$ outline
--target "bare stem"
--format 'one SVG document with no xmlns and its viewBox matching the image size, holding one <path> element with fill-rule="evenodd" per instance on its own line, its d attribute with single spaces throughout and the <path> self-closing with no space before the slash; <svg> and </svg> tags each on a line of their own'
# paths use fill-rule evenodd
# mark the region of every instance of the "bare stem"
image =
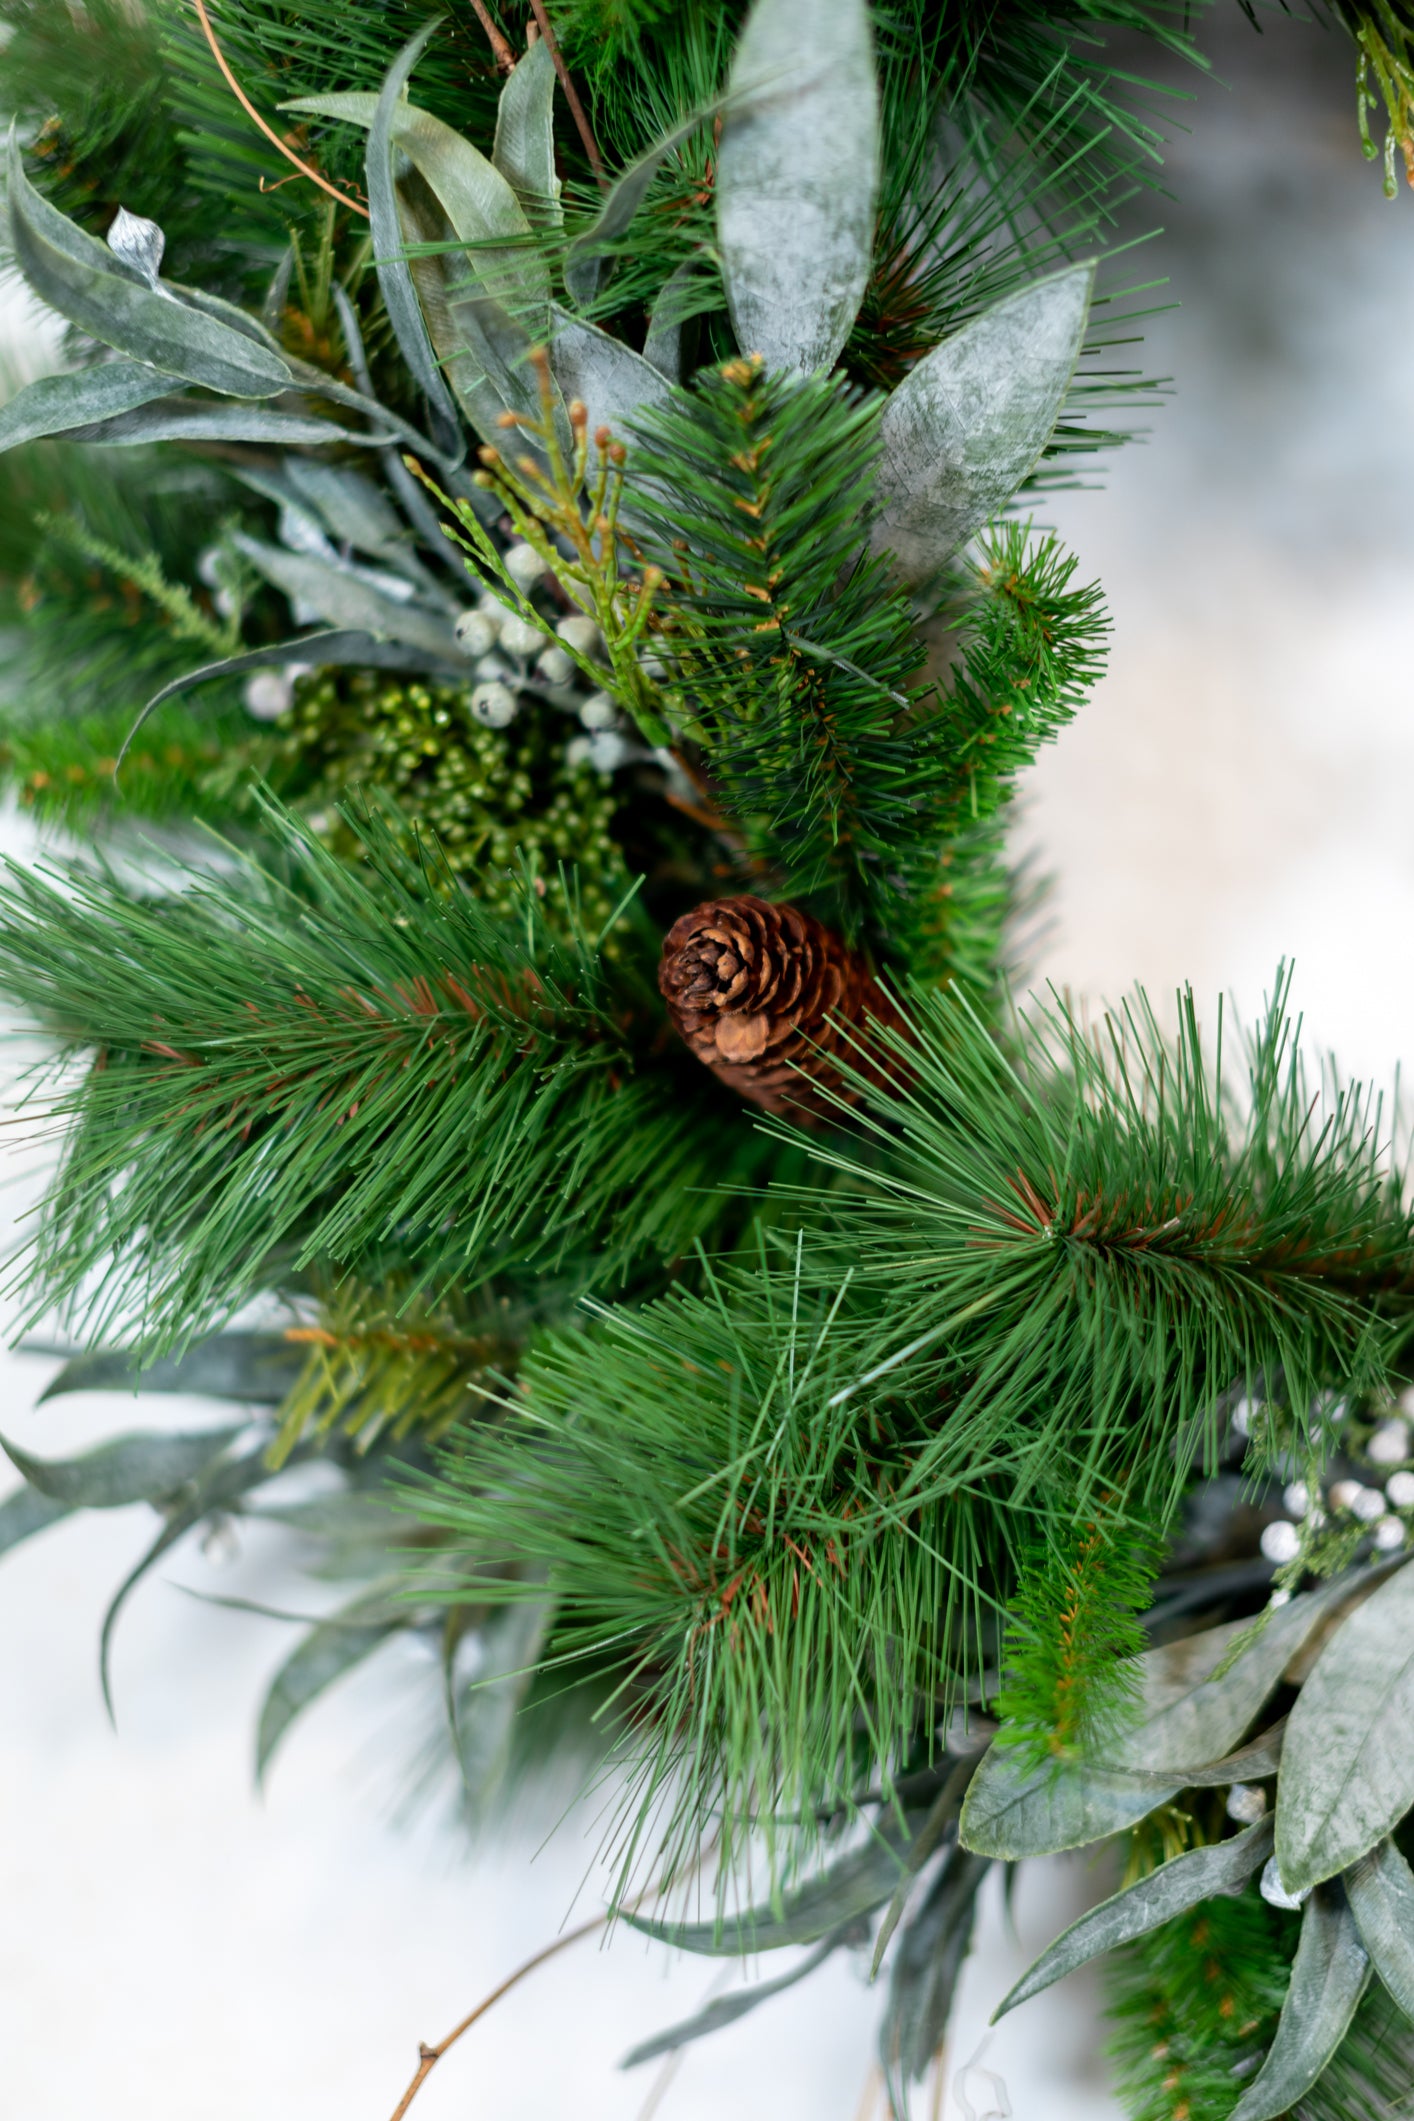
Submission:
<svg viewBox="0 0 1414 2121">
<path fill-rule="evenodd" d="M 605 180 L 604 166 L 587 117 L 561 53 L 542 0 L 531 0 L 531 5 L 542 35 L 547 45 L 570 110 L 596 177 L 603 187 Z"/>
<path fill-rule="evenodd" d="M 192 4 L 210 49 L 223 76 L 239 103 L 261 132 L 296 169 L 342 205 L 368 219 L 370 210 L 332 184 L 317 170 L 294 153 L 257 111 L 239 84 L 218 42 L 203 0 L 192 0 Z"/>
<path fill-rule="evenodd" d="M 504 74 L 511 74 L 517 62 L 515 54 L 511 46 L 494 22 L 484 0 L 472 0 L 473 8 L 487 35 L 498 70 Z"/>
<path fill-rule="evenodd" d="M 609 1917 L 603 1913 L 566 1933 L 528 1958 L 479 2002 L 469 2014 L 436 2046 L 421 2045 L 418 2068 L 390 2120 L 402 2121 L 430 2072 L 453 2045 L 514 1986 L 545 1962 L 587 1936 L 605 1927 Z"/>
</svg>

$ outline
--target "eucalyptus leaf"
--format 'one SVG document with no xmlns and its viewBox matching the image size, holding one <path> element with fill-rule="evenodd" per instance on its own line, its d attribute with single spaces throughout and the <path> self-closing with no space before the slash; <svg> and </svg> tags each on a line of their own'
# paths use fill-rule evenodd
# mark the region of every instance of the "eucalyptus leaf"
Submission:
<svg viewBox="0 0 1414 2121">
<path fill-rule="evenodd" d="M 975 1759 L 964 1759 L 953 1767 L 915 1837 L 908 1846 L 908 1874 L 900 1880 L 885 1911 L 874 1940 L 869 1973 L 870 1981 L 876 1977 L 888 1945 L 902 1916 L 917 1873 L 929 1859 L 959 1815 L 966 1790 L 976 1767 Z"/>
<path fill-rule="evenodd" d="M 885 402 L 880 425 L 881 455 L 875 480 L 880 513 L 871 535 L 875 549 L 891 553 L 905 581 L 916 584 L 934 577 L 957 548 L 1004 505 L 1032 468 L 1051 434 L 1083 345 L 1094 267 L 1084 263 L 1043 279 L 996 304 L 936 348 L 915 366 Z"/>
<path fill-rule="evenodd" d="M 161 1531 L 123 1580 L 107 1608 L 101 1630 L 99 1648 L 99 1676 L 104 1702 L 111 1719 L 114 1713 L 111 1685 L 111 1648 L 117 1621 L 132 1591 L 157 1561 L 208 1515 L 217 1514 L 242 1500 L 243 1496 L 272 1477 L 263 1445 L 239 1458 L 219 1460 L 197 1476 L 187 1499 L 173 1507 Z M 286 1469 L 304 1455 L 298 1448 L 285 1462 Z"/>
<path fill-rule="evenodd" d="M 964 1845 L 978 1854 L 1012 1860 L 1088 1845 L 1133 1824 L 1176 1793 L 1181 1781 L 1166 1782 L 1151 1775 L 1134 1775 L 1077 1761 L 1045 1760 L 1038 1764 L 1018 1746 L 994 1742 L 982 1759 L 963 1806 L 959 1832 Z"/>
<path fill-rule="evenodd" d="M 288 481 L 298 495 L 316 509 L 334 537 L 375 558 L 397 561 L 406 557 L 409 533 L 380 486 L 363 474 L 344 466 L 296 456 L 290 458 L 285 468 Z"/>
<path fill-rule="evenodd" d="M 472 1680 L 459 1688 L 448 1686 L 452 1733 L 464 1788 L 475 1808 L 483 1808 L 502 1783 L 508 1762 L 515 1718 L 526 1696 L 553 1612 L 553 1599 L 541 1598 L 504 1606 L 492 1613 L 474 1636 L 480 1657 Z"/>
<path fill-rule="evenodd" d="M 220 406 L 179 398 L 170 398 L 73 431 L 72 439 L 105 446 L 143 446 L 165 441 L 211 441 L 277 444 L 286 448 L 323 446 L 336 443 L 382 448 L 388 444 L 388 434 L 356 432 L 327 419 L 265 407 Z"/>
<path fill-rule="evenodd" d="M 72 1514 L 73 1506 L 26 1484 L 0 1501 L 0 1556 L 40 1531 Z"/>
<path fill-rule="evenodd" d="M 330 665 L 347 665 L 419 670 L 439 667 L 429 664 L 427 656 L 401 644 L 377 639 L 361 628 L 322 629 L 202 665 L 167 683 L 144 704 L 124 739 L 115 768 L 116 773 L 149 715 L 167 700 L 214 681 L 260 668 L 302 661 Z M 448 664 L 445 674 L 465 677 L 464 658 L 460 668 Z"/>
<path fill-rule="evenodd" d="M 1273 1822 L 1268 1816 L 1227 1841 L 1200 1847 L 1167 1861 L 1156 1870 L 1090 1910 L 1055 1939 L 994 2010 L 992 2022 L 1094 1958 L 1156 1928 L 1212 1896 L 1237 1892 L 1264 1864 L 1273 1846 Z"/>
<path fill-rule="evenodd" d="M 652 306 L 642 351 L 644 359 L 671 384 L 682 382 L 682 329 L 688 317 L 696 313 L 689 292 L 693 282 L 702 276 L 702 260 L 695 256 L 680 264 L 664 283 Z"/>
<path fill-rule="evenodd" d="M 279 1333 L 232 1331 L 197 1342 L 182 1353 L 144 1364 L 139 1354 L 125 1349 L 95 1349 L 74 1354 L 40 1395 L 40 1403 L 75 1392 L 114 1390 L 129 1392 L 190 1394 L 255 1405 L 277 1406 L 297 1380 L 304 1366 L 305 1350 Z"/>
<path fill-rule="evenodd" d="M 269 581 L 289 598 L 309 605 L 337 628 L 355 629 L 398 642 L 445 663 L 455 664 L 458 652 L 455 634 L 448 618 L 417 603 L 398 601 L 344 569 L 307 554 L 293 553 L 238 532 L 231 541 Z"/>
<path fill-rule="evenodd" d="M 174 379 L 145 363 L 121 359 L 82 370 L 38 379 L 15 394 L 0 410 L 0 450 L 104 421 L 171 393 Z"/>
<path fill-rule="evenodd" d="M 118 1437 L 69 1460 L 43 1460 L 0 1436 L 0 1446 L 33 1489 L 70 1508 L 101 1509 L 122 1507 L 141 1502 L 159 1504 L 184 1489 L 218 1461 L 241 1430 L 230 1427 L 183 1434 L 139 1433 Z"/>
<path fill-rule="evenodd" d="M 406 1629 L 413 1617 L 407 1607 L 393 1604 L 387 1594 L 364 1594 L 310 1630 L 278 1669 L 263 1701 L 257 1730 L 255 1771 L 257 1784 L 263 1783 L 271 1758 L 299 1715 L 335 1682 L 363 1662 L 394 1635 Z"/>
<path fill-rule="evenodd" d="M 907 1871 L 907 1839 L 891 1821 L 879 1829 L 868 1841 L 830 1865 L 823 1873 L 784 1895 L 779 1910 L 765 1904 L 719 1923 L 678 1924 L 625 1913 L 622 1919 L 632 1927 L 674 1948 L 709 1956 L 730 1957 L 813 1942 L 883 1905 Z M 914 1831 L 922 1821 L 916 1815 L 910 1823 Z"/>
<path fill-rule="evenodd" d="M 1316 2082 L 1349 2028 L 1369 1978 L 1370 1964 L 1345 1895 L 1338 1885 L 1315 1890 L 1303 1910 L 1301 1933 L 1290 1983 L 1273 2042 L 1260 2071 L 1233 2109 L 1228 2121 L 1279 2121 Z"/>
<path fill-rule="evenodd" d="M 17 141 L 12 134 L 8 152 L 7 189 L 11 241 L 18 266 L 35 292 L 73 324 L 119 352 L 229 396 L 264 399 L 292 387 L 296 378 L 283 357 L 215 318 L 139 281 L 104 246 L 95 244 L 39 195 L 28 182 Z"/>
<path fill-rule="evenodd" d="M 400 100 L 413 68 L 437 26 L 435 17 L 406 45 L 384 79 L 371 119 L 365 166 L 375 267 L 388 318 L 407 366 L 427 400 L 434 441 L 450 460 L 458 464 L 465 453 L 456 409 L 429 338 L 407 258 L 403 254 L 403 233 L 393 172 L 393 128 L 401 107 Z"/>
<path fill-rule="evenodd" d="M 620 2066 L 625 2071 L 661 2057 L 732 2024 L 811 1975 L 843 1944 L 859 1940 L 860 1932 L 848 1924 L 824 1940 L 793 1969 L 775 1978 L 714 1999 L 694 2016 L 637 2045 L 623 2059 Z"/>
<path fill-rule="evenodd" d="M 511 184 L 498 168 L 450 126 L 406 101 L 394 102 L 387 121 L 392 147 L 406 154 L 439 202 L 458 241 L 467 247 L 467 256 L 456 263 L 471 273 L 484 291 L 513 314 L 537 338 L 544 336 L 550 290 L 549 269 L 534 242 L 531 226 Z M 365 93 L 347 92 L 299 99 L 282 107 L 298 114 L 331 117 L 373 128 L 382 99 Z"/>
<path fill-rule="evenodd" d="M 729 103 L 719 148 L 715 190 L 718 239 L 729 311 L 741 351 L 760 353 L 772 369 L 811 371 L 831 366 L 850 335 L 871 271 L 879 158 L 878 101 L 867 0 L 819 0 L 809 13 L 808 35 L 798 0 L 756 0 L 738 41 L 729 78 Z"/>
<path fill-rule="evenodd" d="M 593 223 L 570 243 L 564 266 L 565 283 L 573 299 L 583 307 L 593 302 L 599 293 L 610 264 L 612 247 L 626 232 L 648 192 L 653 179 L 667 156 L 684 143 L 713 110 L 715 105 L 685 119 L 651 145 L 612 183 Z"/>
<path fill-rule="evenodd" d="M 1384 1837 L 1414 1804 L 1414 1570 L 1403 1567 L 1354 1610 L 1326 1644 L 1299 1693 L 1290 1715 L 1277 1792 L 1277 1858 L 1284 1886 L 1295 1893 L 1348 1867 Z"/>
<path fill-rule="evenodd" d="M 657 368 L 620 341 L 556 307 L 554 314 L 554 336 L 549 349 L 552 370 L 566 402 L 583 401 L 588 411 L 590 436 L 602 425 L 608 425 L 621 440 L 627 424 L 640 412 L 666 403 L 671 388 Z"/>
<path fill-rule="evenodd" d="M 1236 1745 L 1271 1696 L 1285 1668 L 1319 1624 L 1362 1589 L 1368 1571 L 1340 1577 L 1316 1591 L 1299 1594 L 1282 1607 L 1268 1609 L 1256 1621 L 1237 1620 L 1145 1653 L 1135 1661 L 1142 1707 L 1138 1721 L 1109 1748 L 1105 1764 L 1175 1774 L 1186 1784 L 1192 1770 L 1221 1759 Z M 1251 1637 L 1233 1658 L 1233 1651 L 1246 1637 Z"/>
<path fill-rule="evenodd" d="M 491 162 L 510 185 L 531 224 L 561 225 L 560 184 L 555 172 L 553 105 L 556 75 L 548 44 L 541 38 L 524 53 L 505 82 L 499 98 Z"/>
<path fill-rule="evenodd" d="M 879 2052 L 895 2115 L 904 2121 L 908 2110 L 908 2084 L 924 2075 L 945 2038 L 957 1983 L 971 1940 L 978 1888 L 990 1867 L 989 1861 L 956 1849 L 901 1938 L 891 1972 L 889 1997 L 880 2030 Z"/>
<path fill-rule="evenodd" d="M 1387 1838 L 1343 1874 L 1343 1882 L 1362 1942 L 1372 1962 L 1374 1971 L 1406 2016 L 1414 2021 L 1414 1873 L 1393 1842 Z"/>
</svg>

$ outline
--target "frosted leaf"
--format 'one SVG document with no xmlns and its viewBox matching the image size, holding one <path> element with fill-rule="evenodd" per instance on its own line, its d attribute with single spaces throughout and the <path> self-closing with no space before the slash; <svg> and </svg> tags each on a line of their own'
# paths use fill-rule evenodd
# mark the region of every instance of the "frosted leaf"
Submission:
<svg viewBox="0 0 1414 2121">
<path fill-rule="evenodd" d="M 158 287 L 158 277 L 165 246 L 164 232 L 156 221 L 132 213 L 120 206 L 107 233 L 108 246 L 115 256 L 138 273 L 155 291 Z"/>
</svg>

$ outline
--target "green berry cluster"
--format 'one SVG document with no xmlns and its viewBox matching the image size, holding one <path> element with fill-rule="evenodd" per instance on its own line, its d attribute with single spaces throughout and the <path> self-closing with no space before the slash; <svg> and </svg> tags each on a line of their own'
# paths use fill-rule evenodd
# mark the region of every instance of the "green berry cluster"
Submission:
<svg viewBox="0 0 1414 2121">
<path fill-rule="evenodd" d="M 315 819 L 322 838 L 343 858 L 358 858 L 362 843 L 331 805 L 360 784 L 388 794 L 407 819 L 434 834 L 452 870 L 474 881 L 477 895 L 491 910 L 514 912 L 527 866 L 539 878 L 553 880 L 561 863 L 577 872 L 581 921 L 591 934 L 607 921 L 628 882 L 628 871 L 611 829 L 617 802 L 610 782 L 589 764 L 569 765 L 564 752 L 574 725 L 553 709 L 527 703 L 515 723 L 503 731 L 485 727 L 471 715 L 471 685 L 439 684 L 377 672 L 321 669 L 298 681 L 291 707 L 278 725 L 273 779 Z"/>
</svg>

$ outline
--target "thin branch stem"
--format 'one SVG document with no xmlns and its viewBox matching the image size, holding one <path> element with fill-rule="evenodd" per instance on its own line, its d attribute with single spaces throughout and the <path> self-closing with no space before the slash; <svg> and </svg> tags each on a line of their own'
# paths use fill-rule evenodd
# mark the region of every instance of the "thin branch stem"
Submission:
<svg viewBox="0 0 1414 2121">
<path fill-rule="evenodd" d="M 587 1936 L 605 1927 L 610 1917 L 605 1912 L 566 1933 L 538 1951 L 520 1965 L 475 2006 L 471 2012 L 436 2046 L 421 2044 L 418 2068 L 390 2120 L 402 2121 L 431 2071 L 453 2045 L 514 1986 L 548 1960 Z"/>
<path fill-rule="evenodd" d="M 492 18 L 484 0 L 472 0 L 472 6 L 487 35 L 498 70 L 507 76 L 513 71 L 517 61 L 513 49 Z"/>
<path fill-rule="evenodd" d="M 542 35 L 547 45 L 570 110 L 596 177 L 602 187 L 606 182 L 604 166 L 587 117 L 560 50 L 542 0 L 531 0 L 531 5 Z"/>
<path fill-rule="evenodd" d="M 294 153 L 257 111 L 239 84 L 218 42 L 203 0 L 192 0 L 192 4 L 210 49 L 223 76 L 239 103 L 261 132 L 296 169 L 339 203 L 366 218 L 370 218 L 368 208 L 333 185 L 317 170 Z"/>
</svg>

